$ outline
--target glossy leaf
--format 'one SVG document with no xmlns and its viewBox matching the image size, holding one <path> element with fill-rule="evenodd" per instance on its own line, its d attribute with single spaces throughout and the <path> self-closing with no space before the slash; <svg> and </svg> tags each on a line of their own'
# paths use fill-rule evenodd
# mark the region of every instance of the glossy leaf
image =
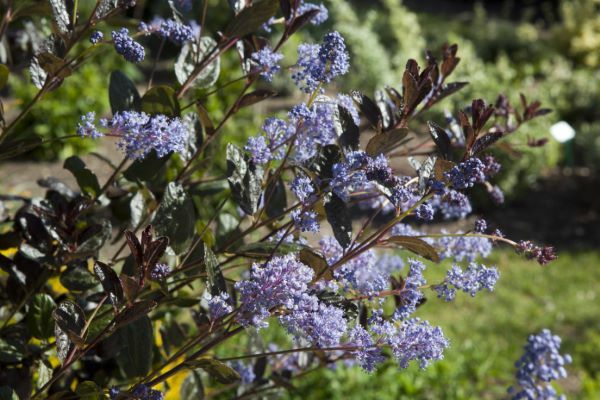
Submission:
<svg viewBox="0 0 600 400">
<path fill-rule="evenodd" d="M 132 110 L 139 111 L 141 107 L 141 97 L 135 85 L 123 72 L 116 70 L 111 73 L 109 83 L 109 100 L 111 108 L 113 114 L 123 111 L 128 111 Z"/>
<path fill-rule="evenodd" d="M 324 206 L 327 220 L 331 226 L 335 237 L 339 244 L 344 248 L 348 247 L 350 245 L 352 234 L 352 221 L 350 212 L 345 202 L 332 192 L 324 201 Z"/>
<path fill-rule="evenodd" d="M 62 363 L 64 362 L 69 352 L 74 346 L 76 342 L 83 341 L 80 336 L 85 325 L 85 315 L 82 309 L 75 303 L 67 300 L 62 302 L 52 314 L 52 316 L 55 321 L 55 334 L 56 338 L 57 354 Z"/>
<path fill-rule="evenodd" d="M 152 223 L 155 227 L 157 235 L 168 237 L 172 248 L 179 254 L 187 250 L 193 237 L 195 230 L 195 211 L 192 200 L 182 186 L 175 182 L 170 182 L 167 186 L 166 190 L 159 207 L 153 219 Z"/>
<path fill-rule="evenodd" d="M 95 197 L 100 191 L 100 185 L 96 176 L 85 164 L 78 156 L 71 156 L 65 160 L 63 167 L 72 173 L 76 180 L 82 192 L 91 197 Z"/>
<path fill-rule="evenodd" d="M 147 316 L 143 316 L 138 319 L 120 328 L 112 335 L 112 339 L 118 343 L 120 350 L 116 359 L 118 365 L 122 372 L 127 378 L 131 378 L 145 376 L 150 370 L 152 365 L 154 337 L 152 325 L 150 320 Z"/>
<path fill-rule="evenodd" d="M 180 115 L 180 106 L 175 92 L 171 87 L 164 85 L 159 85 L 153 87 L 145 93 L 141 100 L 141 111 L 151 115 L 158 114 L 163 114 L 169 117 L 174 117 Z"/>
<path fill-rule="evenodd" d="M 225 31 L 225 36 L 231 38 L 240 38 L 248 34 L 256 31 L 273 16 L 274 16 L 279 7 L 279 0 L 263 0 L 261 1 L 255 2 L 250 6 L 245 8 L 235 16 Z"/>
<path fill-rule="evenodd" d="M 94 268 L 94 272 L 97 278 L 100 282 L 104 290 L 109 295 L 109 301 L 116 307 L 123 301 L 124 297 L 122 285 L 115 271 L 108 265 L 98 261 L 96 261 Z"/>
<path fill-rule="evenodd" d="M 216 359 L 209 357 L 202 357 L 195 360 L 188 361 L 184 364 L 190 368 L 194 369 L 199 368 L 203 370 L 219 382 L 223 384 L 231 384 L 241 379 L 237 371 L 230 367 L 226 364 Z"/>
<path fill-rule="evenodd" d="M 384 154 L 389 151 L 396 147 L 403 139 L 405 139 L 409 132 L 407 128 L 402 128 L 398 129 L 395 129 L 377 134 L 370 139 L 367 145 L 366 150 L 367 154 L 374 157 L 380 154 Z"/>
<path fill-rule="evenodd" d="M 227 291 L 225 278 L 224 277 L 219 266 L 218 260 L 212 250 L 205 244 L 203 244 L 204 248 L 204 261 L 207 275 L 208 279 L 208 288 L 210 292 L 213 296 L 216 296 L 223 292 Z"/>
<path fill-rule="evenodd" d="M 388 242 L 400 245 L 407 250 L 418 255 L 435 262 L 439 262 L 440 260 L 439 256 L 434 248 L 429 244 L 423 240 L 419 238 L 408 236 L 392 236 L 386 241 Z"/>
<path fill-rule="evenodd" d="M 192 84 L 199 88 L 206 88 L 214 85 L 219 77 L 220 71 L 220 56 L 214 57 L 218 46 L 214 39 L 207 36 L 200 38 L 199 42 L 191 41 L 184 44 L 176 61 L 174 69 L 177 80 L 180 84 L 184 84 L 202 63 L 208 61 L 208 58 L 215 57 L 208 65 L 202 66 L 202 70 L 197 75 Z"/>
<path fill-rule="evenodd" d="M 234 198 L 245 213 L 252 215 L 257 211 L 262 193 L 262 178 L 263 172 L 261 167 L 257 165 L 238 147 L 233 144 L 229 143 L 227 147 L 227 175 L 229 184 Z"/>
</svg>

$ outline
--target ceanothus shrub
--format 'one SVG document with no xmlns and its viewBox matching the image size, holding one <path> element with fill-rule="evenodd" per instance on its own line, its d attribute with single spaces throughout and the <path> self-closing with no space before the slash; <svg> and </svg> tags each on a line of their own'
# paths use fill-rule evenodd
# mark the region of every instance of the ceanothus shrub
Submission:
<svg viewBox="0 0 600 400">
<path fill-rule="evenodd" d="M 203 23 L 210 17 L 211 7 L 198 7 L 190 1 L 169 1 L 172 14 L 115 27 L 134 14 L 135 1 L 99 0 L 87 16 L 64 0 L 49 0 L 53 32 L 33 54 L 29 72 L 39 92 L 34 101 L 3 123 L 1 137 L 3 157 L 17 154 L 39 144 L 36 138 L 13 137 L 12 128 L 44 95 L 62 84 L 79 66 L 110 50 L 150 70 L 143 95 L 122 71 L 110 72 L 109 94 L 113 115 L 98 115 L 92 108 L 72 131 L 86 140 L 114 140 L 122 161 L 116 165 L 108 162 L 109 178 L 103 182 L 75 155 L 63 164 L 80 186 L 76 190 L 53 178 L 40 181 L 47 193 L 41 198 L 13 197 L 3 225 L 0 285 L 3 324 L 0 330 L 0 385 L 24 398 L 63 398 L 162 399 L 168 389 L 185 398 L 200 398 L 204 389 L 226 398 L 247 397 L 284 387 L 307 370 L 342 362 L 371 372 L 391 358 L 401 371 L 414 363 L 423 368 L 441 359 L 450 343 L 435 321 L 420 320 L 418 310 L 427 298 L 450 302 L 457 296 L 479 296 L 494 290 L 502 273 L 484 262 L 495 246 L 506 245 L 543 265 L 557 258 L 552 247 L 508 238 L 481 219 L 466 231 L 422 229 L 422 225 L 469 217 L 473 208 L 469 195 L 472 187 L 483 186 L 498 203 L 503 193 L 492 181 L 502 166 L 485 151 L 529 121 L 548 112 L 535 101 L 513 106 L 501 96 L 495 106 L 478 98 L 447 121 L 428 121 L 427 111 L 466 84 L 447 81 L 459 62 L 457 45 L 444 46 L 439 53 L 428 52 L 424 66 L 408 59 L 400 88 L 389 87 L 374 100 L 359 91 L 335 94 L 335 82 L 345 78 L 352 60 L 342 34 L 328 31 L 319 43 L 301 43 L 295 59 L 284 59 L 280 48 L 305 24 L 321 24 L 328 16 L 325 6 L 301 1 L 265 0 L 236 8 L 228 25 L 211 33 Z M 567 375 L 563 365 L 571 360 L 558 354 L 560 339 L 545 331 L 530 338 L 517 372 L 518 387 L 509 389 L 514 398 L 551 398 L 557 395 L 547 382 Z M 243 147 L 229 142 L 222 128 L 243 109 L 275 95 L 267 86 L 275 76 L 295 82 L 303 100 L 280 116 L 266 116 L 259 132 L 248 129 Z M 206 106 L 208 98 L 219 90 L 234 90 L 236 99 L 217 121 Z M 238 54 L 243 77 L 220 77 L 220 58 L 233 52 Z M 177 81 L 156 83 L 152 80 L 156 63 L 171 63 Z M 451 266 L 442 282 L 426 277 L 431 264 L 449 258 Z M 280 343 L 260 343 L 267 329 L 281 329 L 289 339 Z M 175 61 L 161 55 L 166 43 L 180 51 Z M 399 172 L 397 159 L 407 159 L 414 172 Z M 173 376 L 187 374 L 182 388 L 172 387 Z M 158 43 L 158 52 L 151 61 L 145 46 Z M 224 154 L 214 153 L 220 140 L 228 144 Z M 243 81 L 243 89 L 229 83 Z"/>
</svg>

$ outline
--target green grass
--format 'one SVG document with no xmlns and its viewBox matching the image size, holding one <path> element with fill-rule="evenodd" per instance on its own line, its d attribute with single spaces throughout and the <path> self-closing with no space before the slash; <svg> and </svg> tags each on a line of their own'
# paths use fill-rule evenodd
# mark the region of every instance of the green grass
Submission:
<svg viewBox="0 0 600 400">
<path fill-rule="evenodd" d="M 569 377 L 555 386 L 571 399 L 600 399 L 600 301 L 598 287 L 600 280 L 600 252 L 561 253 L 558 260 L 545 267 L 525 260 L 507 251 L 496 252 L 486 265 L 497 264 L 502 275 L 494 293 L 482 292 L 474 298 L 462 294 L 452 303 L 445 303 L 430 294 L 428 302 L 418 310 L 418 316 L 442 327 L 452 344 L 445 354 L 445 359 L 421 371 L 415 365 L 404 371 L 389 363 L 370 376 L 357 368 L 340 367 L 315 373 L 296 383 L 300 394 L 290 394 L 289 399 L 506 399 L 506 388 L 513 382 L 514 362 L 520 355 L 528 334 L 548 328 L 563 338 L 563 350 L 573 356 L 574 362 L 568 369 Z M 430 282 L 437 282 L 444 274 L 446 264 L 430 266 L 426 274 Z"/>
</svg>

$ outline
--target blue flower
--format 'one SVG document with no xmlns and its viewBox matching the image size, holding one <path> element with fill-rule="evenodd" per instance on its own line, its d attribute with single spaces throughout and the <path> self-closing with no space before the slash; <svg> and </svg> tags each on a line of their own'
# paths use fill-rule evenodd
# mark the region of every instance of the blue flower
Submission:
<svg viewBox="0 0 600 400">
<path fill-rule="evenodd" d="M 154 33 L 163 38 L 169 40 L 175 44 L 181 45 L 188 41 L 192 40 L 194 36 L 194 30 L 191 26 L 183 24 L 173 19 L 164 19 L 156 16 L 150 23 L 141 22 L 139 26 L 139 31 L 147 35 Z"/>
<path fill-rule="evenodd" d="M 254 369 L 252 365 L 245 364 L 239 361 L 234 361 L 232 364 L 232 368 L 240 375 L 241 379 L 241 383 L 244 385 L 248 385 L 254 382 L 256 378 L 254 371 Z"/>
<path fill-rule="evenodd" d="M 567 372 L 564 365 L 572 363 L 571 356 L 560 354 L 561 341 L 560 337 L 552 334 L 548 329 L 544 329 L 538 335 L 530 335 L 527 343 L 524 348 L 525 351 L 521 358 L 515 364 L 517 368 L 516 377 L 520 388 L 510 387 L 509 392 L 513 399 L 558 399 L 564 397 L 560 397 L 548 382 L 567 377 Z"/>
<path fill-rule="evenodd" d="M 457 266 L 453 266 L 447 273 L 447 275 L 443 283 L 434 287 L 434 290 L 438 293 L 438 297 L 443 298 L 447 301 L 452 301 L 456 295 L 456 290 L 460 290 L 471 295 L 473 297 L 481 290 L 486 289 L 491 292 L 500 276 L 496 268 L 488 268 L 483 265 L 479 265 L 471 263 L 464 273 L 461 268 Z"/>
<path fill-rule="evenodd" d="M 431 205 L 424 203 L 426 204 L 422 204 L 416 209 L 415 214 L 418 218 L 425 221 L 429 221 L 433 220 L 435 211 Z"/>
<path fill-rule="evenodd" d="M 422 321 L 418 318 L 414 318 L 403 321 L 401 326 L 397 329 L 396 334 L 386 337 L 386 342 L 391 348 L 394 356 L 398 361 L 400 368 L 407 368 L 411 361 L 418 361 L 421 368 L 425 368 L 430 362 L 443 359 L 443 352 L 449 346 L 449 342 L 445 337 L 440 327 L 433 327 L 426 321 Z"/>
<path fill-rule="evenodd" d="M 486 178 L 485 171 L 485 165 L 482 161 L 475 157 L 472 157 L 467 160 L 455 166 L 444 174 L 454 189 L 463 189 L 471 187 L 476 183 L 480 183 L 485 182 Z"/>
<path fill-rule="evenodd" d="M 112 39 L 114 43 L 115 49 L 117 53 L 123 56 L 126 60 L 131 62 L 138 63 L 144 59 L 145 55 L 145 51 L 142 45 L 136 42 L 129 36 L 129 32 L 127 28 L 122 28 L 117 31 L 112 31 Z"/>
<path fill-rule="evenodd" d="M 419 304 L 424 297 L 423 293 L 420 291 L 420 287 L 426 284 L 426 280 L 422 274 L 426 267 L 422 262 L 414 259 L 408 259 L 409 271 L 405 280 L 405 283 L 403 288 L 399 295 L 402 305 L 398 307 L 394 314 L 394 318 L 399 319 L 407 319 L 415 312 Z"/>
<path fill-rule="evenodd" d="M 80 117 L 80 121 L 77 126 L 77 134 L 82 137 L 87 137 L 95 139 L 100 137 L 104 135 L 97 129 L 95 118 L 96 117 L 94 112 L 88 112 Z"/>
<path fill-rule="evenodd" d="M 317 214 L 312 211 L 304 211 L 297 209 L 291 212 L 291 217 L 294 222 L 295 226 L 303 232 L 311 232 L 315 233 L 319 231 L 320 227 Z"/>
<path fill-rule="evenodd" d="M 257 70 L 260 71 L 260 76 L 264 78 L 265 80 L 270 81 L 272 80 L 274 74 L 280 70 L 279 61 L 284 57 L 280 52 L 274 52 L 270 47 L 264 47 L 264 48 L 256 52 L 251 55 L 251 59 L 257 64 Z"/>
<path fill-rule="evenodd" d="M 156 263 L 150 272 L 150 277 L 151 279 L 156 281 L 160 281 L 164 280 L 169 273 L 170 272 L 170 268 L 167 264 L 161 263 Z"/>
<path fill-rule="evenodd" d="M 316 10 L 320 11 L 309 21 L 313 25 L 319 25 L 323 23 L 327 20 L 329 15 L 326 7 L 322 3 L 318 5 L 311 3 L 306 3 L 302 1 L 300 5 L 297 10 L 297 15 L 300 16 L 309 11 Z"/>
<path fill-rule="evenodd" d="M 344 40 L 340 34 L 334 31 L 325 35 L 322 45 L 306 44 L 301 44 L 298 48 L 298 60 L 297 64 L 298 68 L 292 77 L 298 87 L 307 93 L 313 92 L 322 83 L 330 83 L 335 77 L 346 74 L 349 68 L 349 57 Z"/>
<path fill-rule="evenodd" d="M 306 204 L 310 198 L 313 193 L 315 193 L 315 189 L 311 179 L 305 175 L 298 174 L 292 181 L 290 187 L 291 190 L 301 202 Z"/>
<path fill-rule="evenodd" d="M 312 280 L 314 274 L 311 268 L 298 261 L 294 255 L 290 254 L 285 256 L 275 257 L 263 265 L 254 263 L 250 272 L 250 278 L 236 283 L 235 288 L 239 292 L 241 305 L 237 319 L 243 326 L 252 325 L 263 328 L 269 325 L 263 321 L 270 316 L 271 309 L 282 305 L 288 309 L 294 309 L 296 303 L 300 301 L 308 289 L 308 285 Z"/>
<path fill-rule="evenodd" d="M 104 34 L 100 31 L 95 31 L 90 35 L 90 39 L 89 39 L 92 44 L 96 44 L 102 41 L 104 37 Z"/>
<path fill-rule="evenodd" d="M 441 259 L 451 258 L 458 262 L 465 260 L 472 262 L 479 256 L 486 258 L 491 253 L 492 247 L 492 241 L 489 239 L 481 237 L 469 236 L 445 236 L 436 240 L 434 246 L 439 253 Z M 463 232 L 458 231 L 457 234 L 461 234 Z"/>
<path fill-rule="evenodd" d="M 212 296 L 208 293 L 208 313 L 211 320 L 215 320 L 220 318 L 232 312 L 233 308 L 230 303 L 230 295 L 226 292 L 222 292 L 216 296 Z"/>
<path fill-rule="evenodd" d="M 358 325 L 349 332 L 349 345 L 357 347 L 359 348 L 352 352 L 361 367 L 368 372 L 373 372 L 377 367 L 380 364 L 385 360 L 385 358 L 381 351 L 376 345 L 371 335 L 362 326 Z"/>
</svg>

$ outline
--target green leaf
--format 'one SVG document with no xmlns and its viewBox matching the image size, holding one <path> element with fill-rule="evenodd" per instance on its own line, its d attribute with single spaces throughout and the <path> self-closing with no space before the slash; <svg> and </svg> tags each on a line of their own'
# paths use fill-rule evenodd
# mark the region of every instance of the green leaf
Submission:
<svg viewBox="0 0 600 400">
<path fill-rule="evenodd" d="M 136 228 L 144 219 L 148 217 L 149 213 L 156 208 L 157 204 L 156 200 L 152 192 L 145 186 L 140 188 L 132 198 L 130 204 L 130 224 L 132 228 Z"/>
<path fill-rule="evenodd" d="M 141 100 L 141 109 L 142 111 L 152 115 L 157 114 L 163 114 L 169 117 L 174 117 L 180 115 L 180 108 L 175 91 L 170 86 L 163 85 L 153 87 L 145 93 Z"/>
<path fill-rule="evenodd" d="M 37 147 L 43 143 L 42 139 L 36 136 L 28 138 L 9 142 L 5 141 L 0 144 L 0 160 L 8 159 L 29 151 Z"/>
<path fill-rule="evenodd" d="M 333 279 L 333 270 L 329 266 L 325 258 L 308 247 L 306 247 L 300 251 L 299 256 L 299 261 L 313 269 L 314 273 L 314 280 L 323 279 L 328 281 Z"/>
<path fill-rule="evenodd" d="M 377 134 L 370 139 L 367 145 L 366 150 L 367 154 L 374 157 L 380 154 L 384 154 L 388 152 L 398 145 L 409 133 L 408 129 L 404 128 L 399 128 Z"/>
<path fill-rule="evenodd" d="M 202 357 L 195 360 L 185 362 L 186 366 L 194 369 L 199 368 L 203 370 L 219 382 L 223 384 L 228 384 L 236 382 L 241 379 L 239 374 L 235 370 L 219 360 L 209 357 Z"/>
<path fill-rule="evenodd" d="M 339 142 L 342 148 L 350 150 L 358 150 L 360 134 L 359 128 L 355 123 L 353 118 L 349 111 L 345 107 L 338 105 L 334 118 L 335 127 L 339 137 Z"/>
<path fill-rule="evenodd" d="M 179 398 L 182 400 L 201 400 L 205 398 L 204 387 L 201 378 L 200 374 L 196 371 L 191 371 L 184 381 L 180 388 L 179 393 Z"/>
<path fill-rule="evenodd" d="M 92 225 L 82 233 L 80 239 L 82 242 L 78 244 L 77 255 L 90 255 L 96 253 L 110 237 L 112 233 L 112 226 L 110 220 L 104 219 L 97 224 Z"/>
<path fill-rule="evenodd" d="M 29 310 L 26 317 L 26 323 L 30 333 L 35 337 L 39 339 L 48 339 L 54 334 L 54 324 L 52 318 L 52 313 L 56 305 L 52 297 L 48 294 L 38 293 L 32 299 Z"/>
<path fill-rule="evenodd" d="M 156 234 L 160 236 L 165 236 L 169 238 L 171 246 L 175 252 L 179 254 L 187 250 L 193 237 L 195 230 L 195 210 L 191 199 L 181 185 L 175 182 L 170 182 L 167 186 L 165 193 L 158 209 L 151 223 L 155 226 Z"/>
<path fill-rule="evenodd" d="M 225 36 L 229 38 L 241 38 L 247 34 L 255 32 L 277 12 L 279 5 L 279 0 L 264 0 L 259 2 L 255 2 L 250 6 L 245 8 L 235 16 L 225 31 Z"/>
<path fill-rule="evenodd" d="M 7 386 L 1 386 L 0 389 L 0 400 L 19 400 L 19 398 L 12 388 L 11 388 Z"/>
<path fill-rule="evenodd" d="M 97 177 L 91 170 L 87 168 L 83 160 L 77 156 L 71 156 L 65 160 L 63 167 L 72 173 L 76 180 L 82 192 L 91 197 L 95 197 L 100 191 L 100 186 Z"/>
<path fill-rule="evenodd" d="M 146 315 L 120 328 L 114 333 L 112 337 L 120 346 L 120 351 L 117 357 L 117 363 L 121 371 L 127 378 L 131 378 L 144 376 L 150 371 L 153 357 L 153 345 L 154 341 L 152 325 L 150 320 Z"/>
<path fill-rule="evenodd" d="M 56 343 L 57 349 L 57 354 L 62 363 L 64 362 L 70 350 L 74 347 L 74 343 L 83 342 L 80 335 L 86 323 L 84 311 L 76 304 L 68 300 L 59 304 L 58 308 L 51 314 L 56 323 L 55 328 Z"/>
<path fill-rule="evenodd" d="M 47 361 L 41 360 L 36 361 L 38 375 L 36 381 L 36 388 L 39 389 L 45 385 L 46 383 L 50 381 L 53 375 L 53 370 L 51 366 Z"/>
<path fill-rule="evenodd" d="M 429 244 L 423 240 L 419 238 L 408 236 L 393 236 L 388 239 L 387 242 L 395 243 L 412 252 L 425 258 L 433 261 L 437 263 L 441 260 L 435 249 Z"/>
<path fill-rule="evenodd" d="M 214 39 L 210 37 L 201 37 L 199 42 L 193 41 L 185 43 L 181 50 L 174 67 L 176 78 L 181 85 L 193 74 L 197 67 L 205 58 L 214 56 L 215 50 L 218 46 Z M 220 57 L 218 56 L 207 65 L 206 65 L 193 81 L 193 85 L 199 88 L 206 88 L 214 85 L 219 77 L 220 71 Z"/>
<path fill-rule="evenodd" d="M 79 383 L 75 391 L 78 396 L 80 400 L 101 400 L 105 399 L 103 391 L 95 382 L 89 381 L 84 381 Z"/>
<path fill-rule="evenodd" d="M 58 30 L 62 34 L 67 34 L 73 29 L 70 16 L 65 0 L 49 0 L 50 5 L 52 11 L 53 21 Z"/>
<path fill-rule="evenodd" d="M 255 164 L 249 158 L 241 149 L 232 143 L 228 143 L 226 154 L 227 158 L 227 171 L 228 181 L 234 198 L 245 213 L 252 215 L 257 211 L 262 192 L 262 179 L 263 171 L 261 167 Z"/>
<path fill-rule="evenodd" d="M 204 261 L 206 269 L 208 280 L 208 287 L 212 295 L 216 296 L 223 292 L 226 292 L 226 284 L 225 279 L 220 269 L 218 260 L 212 250 L 207 245 L 203 243 L 204 253 Z"/>
<path fill-rule="evenodd" d="M 139 111 L 141 107 L 141 98 L 135 85 L 123 72 L 116 70 L 111 73 L 109 83 L 109 100 L 113 114 L 123 111 L 134 110 Z"/>
<path fill-rule="evenodd" d="M 25 349 L 23 345 L 17 341 L 13 340 L 8 340 L 0 339 L 0 363 L 17 363 L 22 361 L 25 357 Z"/>
<path fill-rule="evenodd" d="M 116 307 L 124 300 L 123 288 L 116 272 L 108 265 L 98 261 L 96 261 L 94 268 L 94 272 L 101 284 L 104 290 L 109 295 L 109 301 Z"/>
<path fill-rule="evenodd" d="M 155 151 L 153 149 L 144 159 L 135 161 L 124 171 L 123 175 L 127 180 L 132 182 L 145 181 L 152 181 L 159 173 L 163 171 L 168 157 L 159 158 Z"/>
<path fill-rule="evenodd" d="M 285 216 L 284 213 L 287 207 L 287 197 L 286 188 L 281 175 L 275 180 L 270 176 L 268 180 L 269 184 L 264 194 L 269 197 L 265 201 L 265 209 L 266 213 L 269 218 L 281 217 Z"/>
<path fill-rule="evenodd" d="M 346 203 L 335 194 L 332 193 L 324 199 L 324 206 L 327 219 L 333 230 L 334 236 L 341 246 L 345 248 L 349 246 L 351 242 L 352 232 L 352 222 L 350 213 Z"/>
<path fill-rule="evenodd" d="M 256 258 L 263 258 L 268 257 L 272 254 L 285 254 L 302 251 L 307 248 L 304 244 L 281 242 L 278 247 L 278 241 L 264 241 L 262 242 L 256 242 L 243 245 L 235 249 L 235 254 L 242 254 L 247 257 Z"/>
<path fill-rule="evenodd" d="M 3 64 L 0 64 L 0 90 L 4 88 L 4 87 L 8 81 L 9 74 L 9 70 L 7 66 Z"/>
</svg>

